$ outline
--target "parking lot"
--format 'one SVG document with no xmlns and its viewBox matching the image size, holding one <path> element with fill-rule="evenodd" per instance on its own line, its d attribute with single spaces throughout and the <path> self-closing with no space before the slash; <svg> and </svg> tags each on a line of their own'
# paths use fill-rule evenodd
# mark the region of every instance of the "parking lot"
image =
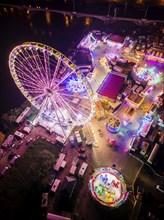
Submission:
<svg viewBox="0 0 164 220">
<path fill-rule="evenodd" d="M 113 148 L 107 143 L 107 138 L 109 138 L 109 133 L 106 128 L 107 118 L 99 122 L 95 117 L 91 122 L 91 127 L 92 125 L 95 140 L 95 144 L 91 147 L 92 146 L 86 146 L 84 139 L 81 147 L 85 149 L 85 152 L 80 153 L 86 155 L 87 159 L 79 159 L 79 163 L 77 169 L 77 174 L 83 162 L 87 163 L 88 165 L 86 172 L 83 178 L 79 178 L 76 174 L 77 182 L 75 191 L 73 195 L 73 202 L 72 211 L 78 216 L 80 216 L 79 219 L 91 219 L 94 217 L 95 220 L 102 218 L 95 205 L 89 193 L 88 188 L 88 183 L 90 175 L 93 173 L 95 167 L 102 167 L 111 166 L 115 164 L 117 170 L 122 173 L 126 181 L 128 186 L 132 185 L 137 173 L 143 163 L 133 158 L 123 151 L 117 151 Z M 14 152 L 22 157 L 25 152 L 30 145 L 30 141 L 35 141 L 39 136 L 55 144 L 56 135 L 47 133 L 45 129 L 39 126 L 33 128 L 30 134 L 26 135 L 22 141 L 15 141 L 15 147 L 9 150 L 5 157 L 1 158 L 1 169 L 9 163 L 8 159 L 8 155 L 12 152 Z M 75 138 L 75 146 L 72 148 L 68 138 L 66 146 L 65 146 L 62 151 L 66 156 L 65 158 L 66 164 L 65 168 L 61 168 L 58 173 L 56 177 L 61 180 L 60 186 L 61 186 L 65 176 L 71 176 L 69 173 L 72 163 L 75 157 L 78 157 L 80 147 L 77 143 Z M 57 193 L 52 194 L 49 198 L 49 202 L 48 211 L 54 213 L 55 211 L 54 206 L 57 202 L 59 198 L 58 195 L 58 190 Z M 125 211 L 125 215 L 129 214 L 127 209 L 127 211 Z M 75 137 L 74 132 L 71 134 Z M 113 134 L 112 138 L 117 135 Z M 123 143 L 122 139 L 119 140 Z M 55 147 L 59 147 L 56 144 Z M 105 215 L 103 219 L 106 219 Z"/>
</svg>

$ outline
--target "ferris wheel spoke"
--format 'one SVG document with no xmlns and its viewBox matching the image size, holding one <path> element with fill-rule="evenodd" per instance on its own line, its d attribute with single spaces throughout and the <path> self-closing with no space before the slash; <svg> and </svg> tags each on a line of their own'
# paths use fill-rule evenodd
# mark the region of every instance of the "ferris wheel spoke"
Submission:
<svg viewBox="0 0 164 220">
<path fill-rule="evenodd" d="M 68 104 L 63 100 L 61 100 L 61 98 L 57 96 L 56 98 L 57 100 L 63 108 L 68 110 L 73 114 L 76 119 L 77 117 L 77 116 L 76 112 L 72 110 Z M 72 118 L 72 117 L 71 116 L 71 118 Z"/>
<path fill-rule="evenodd" d="M 36 81 L 39 84 L 39 81 L 37 77 L 35 77 L 35 75 L 32 75 L 32 77 L 29 77 L 29 76 L 31 76 L 31 73 L 30 70 L 26 66 L 23 66 L 19 64 L 20 67 L 22 66 L 23 69 L 25 69 L 26 71 L 28 71 L 29 74 L 26 73 L 26 77 L 28 77 L 30 80 L 34 80 L 35 83 L 36 85 Z M 25 72 L 17 66 L 15 67 L 18 68 L 19 70 L 22 73 L 23 76 Z M 37 76 L 39 75 L 35 71 L 35 69 L 34 72 L 36 73 Z M 44 83 L 43 80 L 42 83 Z M 35 78 L 33 79 L 33 78 Z M 35 79 L 35 80 L 34 79 Z"/>
<path fill-rule="evenodd" d="M 69 109 L 71 112 L 72 113 L 75 115 L 76 118 L 77 116 L 76 112 L 72 110 L 67 102 L 66 103 L 64 99 L 61 99 L 63 98 L 59 95 L 57 95 L 56 98 L 58 102 L 59 102 L 61 106 L 63 106 L 64 109 Z M 54 99 L 54 101 L 55 101 L 55 100 Z"/>
<path fill-rule="evenodd" d="M 71 104 L 71 108 L 73 108 L 73 109 L 77 110 L 77 108 L 73 106 L 70 100 L 66 98 L 64 99 Z M 87 116 L 85 113 L 78 109 L 79 112 L 84 115 Z M 82 108 L 82 105 L 78 105 L 81 106 Z M 85 110 L 85 107 L 84 108 Z"/>
<path fill-rule="evenodd" d="M 37 99 L 45 96 L 46 98 L 45 94 L 39 94 L 41 95 L 37 95 L 32 99 L 36 100 Z"/>
<path fill-rule="evenodd" d="M 59 115 L 58 114 L 57 109 L 58 109 L 64 121 L 65 119 L 63 115 L 60 110 L 60 107 L 59 109 L 56 103 L 56 101 L 55 103 L 51 97 L 52 104 L 54 105 L 54 110 L 59 123 L 65 137 L 66 137 L 66 133 L 64 129 L 63 130 L 62 122 Z"/>
<path fill-rule="evenodd" d="M 35 68 L 35 67 L 39 68 L 38 67 L 34 61 L 34 60 L 31 56 L 27 51 L 27 50 L 23 53 L 22 51 L 22 55 L 24 59 L 28 65 L 25 65 L 25 64 L 21 67 L 26 68 L 31 74 L 31 71 L 27 68 L 30 68 L 34 71 L 38 78 L 39 77 L 41 76 L 39 75 L 38 74 L 38 73 Z M 24 53 L 26 53 L 27 54 L 29 58 L 28 60 L 27 55 L 26 57 Z M 22 65 L 22 60 L 21 62 L 18 63 Z M 45 83 L 44 79 L 42 82 L 45 84 Z M 29 62 L 29 60 L 30 58 L 31 62 Z"/>
<path fill-rule="evenodd" d="M 69 94 L 62 92 L 61 93 L 62 95 L 68 97 L 78 98 L 83 99 L 90 99 L 86 96 L 82 96 L 80 97 L 77 95 Z M 61 91 L 61 90 L 60 89 L 60 91 Z"/>
<path fill-rule="evenodd" d="M 59 69 L 61 62 L 61 57 L 60 57 L 57 62 L 57 64 L 55 69 L 53 73 L 53 76 L 51 82 L 51 87 L 53 84 L 54 80 L 57 75 L 57 73 Z"/>
<path fill-rule="evenodd" d="M 26 87 L 26 89 L 29 93 L 33 93 L 32 92 L 37 94 L 41 94 L 42 93 L 43 94 L 42 90 L 39 90 L 33 87 L 29 86 L 25 84 L 26 85 L 22 84 L 24 87 L 25 89 Z"/>
<path fill-rule="evenodd" d="M 40 74 L 39 77 L 43 80 L 44 84 L 48 85 L 47 84 L 44 74 L 43 76 L 43 71 L 45 74 L 45 69 L 44 69 L 39 56 L 37 51 L 35 49 L 35 52 L 32 48 L 31 52 L 33 56 L 32 57 L 35 64 Z M 41 67 L 39 66 L 40 63 Z M 39 60 L 36 59 L 37 57 L 38 59 Z M 42 71 L 41 69 L 42 66 Z M 39 64 L 38 63 L 39 61 Z"/>
<path fill-rule="evenodd" d="M 43 75 L 46 80 L 46 82 L 49 88 L 49 80 L 48 75 L 46 71 L 45 65 L 45 61 L 44 57 L 45 59 L 44 55 L 42 58 L 41 54 L 40 57 L 37 51 L 35 51 L 37 55 L 36 58 L 36 59 L 38 62 L 37 61 L 41 74 L 43 74 Z M 42 61 L 43 58 L 43 62 Z"/>
<path fill-rule="evenodd" d="M 35 88 L 30 87 L 28 85 L 24 85 L 24 84 L 22 85 L 26 91 L 31 95 L 33 94 L 34 95 L 34 94 L 43 94 L 43 92 L 42 91 Z M 33 94 L 33 93 L 35 93 Z"/>
<path fill-rule="evenodd" d="M 57 89 L 55 88 L 57 87 L 65 81 L 74 71 L 70 71 L 72 72 L 68 72 L 61 80 L 58 84 L 53 87 L 53 90 Z"/>
<path fill-rule="evenodd" d="M 35 84 L 25 80 L 24 81 L 22 84 L 22 86 L 23 86 L 29 90 L 30 89 L 35 90 L 39 92 L 42 92 L 43 94 L 43 90 L 40 88 L 36 86 L 35 85 Z"/>
<path fill-rule="evenodd" d="M 46 50 L 44 50 L 44 59 L 45 63 L 44 61 L 45 69 L 47 74 L 46 74 L 48 78 L 48 83 L 50 83 L 51 79 L 51 73 L 50 66 L 50 62 L 48 54 Z"/>
<path fill-rule="evenodd" d="M 73 106 L 70 100 L 66 98 L 65 99 L 61 96 L 60 95 L 60 99 L 63 100 L 64 103 L 66 104 L 68 102 L 71 103 L 71 108 L 73 110 L 76 112 L 77 110 L 77 108 Z M 78 109 L 78 113 L 79 111 L 82 115 L 87 116 L 86 114 L 82 112 Z M 68 104 L 69 108 L 70 108 L 70 106 Z M 67 102 L 66 101 L 67 99 Z"/>
<path fill-rule="evenodd" d="M 40 84 L 40 83 L 37 79 L 37 78 L 30 77 L 31 75 L 26 74 L 26 78 L 24 73 L 26 72 L 23 72 L 23 71 L 19 69 L 19 71 L 21 74 L 19 76 L 20 79 L 22 79 L 27 82 L 31 82 L 32 84 L 32 81 L 34 86 L 40 88 L 38 86 L 42 87 L 44 85 Z"/>
<path fill-rule="evenodd" d="M 37 85 L 36 81 L 30 79 L 32 78 L 28 77 L 25 77 L 21 75 L 20 76 L 19 78 L 24 82 L 24 85 L 27 85 L 27 84 L 32 86 L 35 86 L 33 87 L 39 89 L 43 86 L 39 83 Z M 23 84 L 23 83 L 22 82 L 22 84 Z M 26 84 L 25 84 L 25 83 L 26 83 Z"/>
<path fill-rule="evenodd" d="M 37 50 L 36 50 L 32 52 L 36 53 L 36 56 L 34 56 L 34 59 L 36 62 L 40 72 L 40 74 L 43 78 L 44 80 L 45 78 L 45 83 L 47 83 L 47 84 L 49 87 L 48 83 L 49 85 L 49 81 L 47 76 L 46 71 L 43 65 L 43 63 L 41 59 L 41 55 L 40 57 Z"/>
<path fill-rule="evenodd" d="M 58 106 L 56 100 L 55 102 L 51 96 L 51 101 L 55 109 L 56 109 L 60 112 L 60 116 L 61 114 L 63 121 L 65 118 L 62 111 L 60 110 L 60 106 L 61 106 L 63 105 Z"/>
<path fill-rule="evenodd" d="M 32 97 L 32 100 L 35 101 L 40 99 L 44 97 L 46 98 L 45 94 L 41 94 L 39 95 L 35 95 L 35 97 Z M 43 102 L 43 101 L 42 100 L 42 102 Z"/>
<path fill-rule="evenodd" d="M 45 98 L 41 103 L 39 107 L 40 113 L 43 113 L 46 108 L 46 105 L 48 101 L 48 97 L 45 96 Z M 40 97 L 39 96 L 39 98 L 40 98 Z"/>
</svg>

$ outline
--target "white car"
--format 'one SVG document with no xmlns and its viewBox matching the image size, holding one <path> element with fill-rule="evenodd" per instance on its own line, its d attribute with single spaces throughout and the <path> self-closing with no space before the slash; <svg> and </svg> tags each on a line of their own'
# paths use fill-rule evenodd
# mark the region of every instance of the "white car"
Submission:
<svg viewBox="0 0 164 220">
<path fill-rule="evenodd" d="M 10 164 L 10 165 L 14 165 L 16 160 L 21 157 L 19 156 L 21 155 L 16 155 L 11 159 Z"/>
<path fill-rule="evenodd" d="M 6 166 L 5 166 L 3 170 L 2 170 L 0 174 L 2 175 L 0 176 L 2 176 L 6 173 L 9 168 L 12 168 L 10 167 L 12 166 L 8 165 Z"/>
<path fill-rule="evenodd" d="M 34 140 L 31 138 L 29 138 L 26 142 L 26 144 L 28 144 Z"/>
<path fill-rule="evenodd" d="M 158 190 L 163 193 L 164 193 L 164 186 L 160 185 L 157 185 L 156 188 Z"/>
</svg>

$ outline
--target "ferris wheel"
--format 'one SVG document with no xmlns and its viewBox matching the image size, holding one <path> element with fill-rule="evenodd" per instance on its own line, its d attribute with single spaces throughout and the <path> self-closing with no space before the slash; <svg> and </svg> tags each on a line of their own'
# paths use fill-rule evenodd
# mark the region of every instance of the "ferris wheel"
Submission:
<svg viewBox="0 0 164 220">
<path fill-rule="evenodd" d="M 34 106 L 39 110 L 40 116 L 44 114 L 46 116 L 63 126 L 63 124 L 82 125 L 89 121 L 93 113 L 94 107 L 94 103 L 92 98 L 93 94 L 92 90 L 88 82 L 81 72 L 78 70 L 76 65 L 64 55 L 58 51 L 46 45 L 40 43 L 32 42 L 27 42 L 14 48 L 10 54 L 9 59 L 9 66 L 11 74 L 17 86 L 23 94 L 31 103 Z M 69 86 L 72 78 L 76 80 L 73 81 L 81 82 L 83 90 L 79 93 L 74 91 L 73 84 Z M 69 84 L 67 87 L 67 82 Z"/>
</svg>

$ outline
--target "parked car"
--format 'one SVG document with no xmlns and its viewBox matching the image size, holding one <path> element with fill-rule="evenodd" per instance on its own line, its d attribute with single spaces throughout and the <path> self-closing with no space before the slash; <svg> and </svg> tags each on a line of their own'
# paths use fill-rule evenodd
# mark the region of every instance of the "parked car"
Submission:
<svg viewBox="0 0 164 220">
<path fill-rule="evenodd" d="M 84 154 L 78 154 L 78 158 L 82 159 L 86 159 L 88 157 Z"/>
<path fill-rule="evenodd" d="M 20 155 L 15 155 L 10 161 L 10 165 L 14 165 L 15 161 L 19 158 L 20 158 Z"/>
<path fill-rule="evenodd" d="M 42 193 L 41 207 L 47 207 L 48 205 L 48 193 Z"/>
<path fill-rule="evenodd" d="M 30 138 L 26 141 L 26 145 L 30 143 L 30 141 L 31 143 L 33 139 L 31 138 Z"/>
<path fill-rule="evenodd" d="M 10 167 L 12 166 L 8 165 L 6 166 L 5 166 L 3 170 L 2 170 L 0 174 L 2 175 L 0 176 L 2 176 L 6 173 L 9 168 L 12 168 Z"/>
<path fill-rule="evenodd" d="M 7 151 L 3 149 L 0 149 L 0 158 L 6 155 Z"/>
<path fill-rule="evenodd" d="M 15 148 L 16 146 L 16 144 L 14 142 L 11 147 L 11 148 Z"/>
<path fill-rule="evenodd" d="M 15 156 L 15 152 L 11 152 L 8 156 L 8 160 L 10 160 Z"/>
<path fill-rule="evenodd" d="M 99 135 L 100 136 L 102 137 L 103 135 L 102 131 L 100 130 L 102 129 L 98 129 Z"/>
<path fill-rule="evenodd" d="M 18 142 L 17 145 L 18 146 L 22 145 L 23 144 L 23 140 L 22 140 Z"/>
<path fill-rule="evenodd" d="M 84 153 L 85 152 L 85 148 L 79 148 L 78 151 L 80 153 Z"/>
</svg>

